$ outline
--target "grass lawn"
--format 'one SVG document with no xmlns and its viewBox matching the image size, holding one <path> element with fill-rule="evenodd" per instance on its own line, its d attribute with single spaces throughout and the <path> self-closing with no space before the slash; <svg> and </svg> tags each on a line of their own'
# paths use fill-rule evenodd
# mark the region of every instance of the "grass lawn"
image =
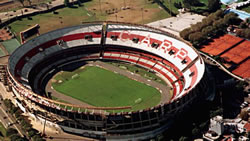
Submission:
<svg viewBox="0 0 250 141">
<path fill-rule="evenodd" d="M 6 55 L 2 49 L 0 47 L 0 57 L 5 56 Z"/>
<path fill-rule="evenodd" d="M 5 47 L 9 54 L 12 54 L 16 48 L 18 48 L 20 46 L 20 42 L 19 44 L 18 40 L 15 39 L 12 39 L 2 42 L 2 45 Z"/>
<path fill-rule="evenodd" d="M 151 72 L 148 72 L 148 70 L 137 66 L 132 64 L 123 63 L 109 62 L 108 63 L 121 68 L 121 69 L 125 69 L 131 72 L 139 74 L 141 76 L 151 80 L 155 81 L 164 85 L 167 85 L 162 79 L 155 74 Z"/>
<path fill-rule="evenodd" d="M 174 5 L 174 3 L 178 3 L 181 2 L 183 7 L 183 0 L 163 0 L 163 4 L 169 9 L 176 14 L 178 14 L 178 10 Z M 191 7 L 193 10 L 202 9 L 200 10 L 207 9 L 208 1 L 209 0 L 199 0 L 201 4 L 202 3 L 205 5 L 201 6 L 193 6 Z"/>
<path fill-rule="evenodd" d="M 58 83 L 58 81 L 52 84 L 54 89 L 64 94 L 72 97 L 87 103 L 91 105 L 98 106 L 107 107 L 128 106 L 132 106 L 132 110 L 137 110 L 146 108 L 151 107 L 156 105 L 160 102 L 161 96 L 158 90 L 145 84 L 136 81 L 123 76 L 101 68 L 97 67 L 86 66 L 84 69 L 79 69 L 73 72 L 63 72 L 56 75 L 54 79 L 58 80 L 62 80 L 62 83 Z M 73 75 L 76 78 L 72 78 Z"/>
</svg>

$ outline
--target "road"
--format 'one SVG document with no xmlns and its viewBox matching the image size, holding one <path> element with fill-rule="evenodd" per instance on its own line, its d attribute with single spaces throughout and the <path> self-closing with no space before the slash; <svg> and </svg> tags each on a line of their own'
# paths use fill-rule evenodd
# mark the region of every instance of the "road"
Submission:
<svg viewBox="0 0 250 141">
<path fill-rule="evenodd" d="M 22 137 L 24 137 L 24 135 L 27 136 L 25 132 L 22 130 L 20 125 L 16 124 L 16 121 L 14 117 L 8 113 L 6 113 L 7 109 L 3 103 L 2 99 L 1 101 L 0 112 L 0 120 L 6 129 L 10 127 L 15 128 Z"/>
</svg>

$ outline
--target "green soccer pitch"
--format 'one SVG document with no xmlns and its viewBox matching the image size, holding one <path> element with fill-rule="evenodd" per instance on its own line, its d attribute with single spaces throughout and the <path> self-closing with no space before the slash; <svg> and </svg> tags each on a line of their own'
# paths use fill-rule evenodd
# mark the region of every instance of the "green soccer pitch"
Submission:
<svg viewBox="0 0 250 141">
<path fill-rule="evenodd" d="M 129 110 L 123 110 L 125 111 L 133 111 L 147 108 L 158 105 L 161 99 L 161 94 L 157 89 L 140 82 L 131 79 L 127 77 L 113 72 L 102 68 L 91 66 L 85 66 L 84 68 L 80 68 L 72 72 L 59 72 L 53 79 L 57 81 L 52 82 L 52 85 L 55 90 L 61 93 L 72 97 L 94 106 L 101 107 L 111 107 L 130 106 L 133 108 Z"/>
</svg>

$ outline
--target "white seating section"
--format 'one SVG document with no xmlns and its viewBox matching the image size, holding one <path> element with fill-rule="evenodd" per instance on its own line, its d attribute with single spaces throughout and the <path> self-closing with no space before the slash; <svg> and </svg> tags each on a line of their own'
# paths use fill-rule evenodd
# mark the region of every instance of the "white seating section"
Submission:
<svg viewBox="0 0 250 141">
<path fill-rule="evenodd" d="M 27 83 L 30 70 L 41 60 L 42 60 L 47 56 L 64 49 L 76 47 L 81 47 L 83 48 L 87 45 L 96 45 L 100 47 L 101 41 L 104 40 L 104 45 L 108 47 L 109 45 L 113 48 L 111 49 L 104 50 L 103 56 L 100 56 L 100 53 L 91 53 L 78 56 L 72 56 L 73 57 L 83 59 L 106 59 L 117 60 L 129 62 L 147 68 L 156 72 L 173 88 L 173 96 L 172 100 L 179 98 L 192 89 L 197 84 L 204 74 L 205 68 L 203 62 L 199 59 L 195 62 L 191 62 L 199 56 L 190 46 L 183 42 L 169 36 L 160 31 L 150 28 L 142 26 L 115 24 L 110 23 L 106 27 L 106 37 L 102 39 L 102 32 L 103 24 L 88 24 L 66 28 L 47 33 L 29 41 L 17 49 L 10 58 L 9 69 L 12 75 L 23 80 L 22 81 Z M 136 51 L 130 51 L 134 49 L 140 50 L 145 52 L 149 52 L 153 55 Z M 127 51 L 121 47 L 123 46 L 132 49 Z M 191 66 L 190 63 L 194 63 Z M 39 83 L 36 80 L 35 83 Z"/>
</svg>

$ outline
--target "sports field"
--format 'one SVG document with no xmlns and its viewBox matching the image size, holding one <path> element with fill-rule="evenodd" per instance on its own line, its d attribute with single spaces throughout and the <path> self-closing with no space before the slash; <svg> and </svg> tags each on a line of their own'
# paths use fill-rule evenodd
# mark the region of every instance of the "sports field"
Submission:
<svg viewBox="0 0 250 141">
<path fill-rule="evenodd" d="M 36 24 L 39 24 L 41 28 L 39 29 L 41 34 L 53 30 L 60 28 L 81 24 L 82 22 L 99 21 L 115 21 L 137 23 L 148 23 L 153 21 L 170 17 L 170 15 L 155 3 L 151 1 L 143 0 L 127 0 L 123 1 L 113 0 L 92 0 L 84 2 L 81 6 L 75 5 L 71 8 L 67 7 L 59 9 L 54 13 L 52 12 L 41 14 L 28 18 L 24 18 L 16 21 L 10 24 L 12 31 L 19 35 L 20 31 L 24 30 Z M 123 7 L 129 7 L 125 10 L 120 9 Z M 20 41 L 19 37 L 18 38 Z"/>
<path fill-rule="evenodd" d="M 17 48 L 21 45 L 20 44 L 17 39 L 12 39 L 2 42 L 2 44 L 5 48 L 9 54 L 12 54 L 16 48 Z"/>
<path fill-rule="evenodd" d="M 132 110 L 136 110 L 148 108 L 156 105 L 160 102 L 161 96 L 157 89 L 147 85 L 128 78 L 125 76 L 120 75 L 110 71 L 98 67 L 90 66 L 86 66 L 86 67 L 78 69 L 73 72 L 61 72 L 56 75 L 52 84 L 53 88 L 57 91 L 64 94 L 72 97 L 94 106 L 109 107 L 128 106 L 132 106 Z"/>
</svg>

